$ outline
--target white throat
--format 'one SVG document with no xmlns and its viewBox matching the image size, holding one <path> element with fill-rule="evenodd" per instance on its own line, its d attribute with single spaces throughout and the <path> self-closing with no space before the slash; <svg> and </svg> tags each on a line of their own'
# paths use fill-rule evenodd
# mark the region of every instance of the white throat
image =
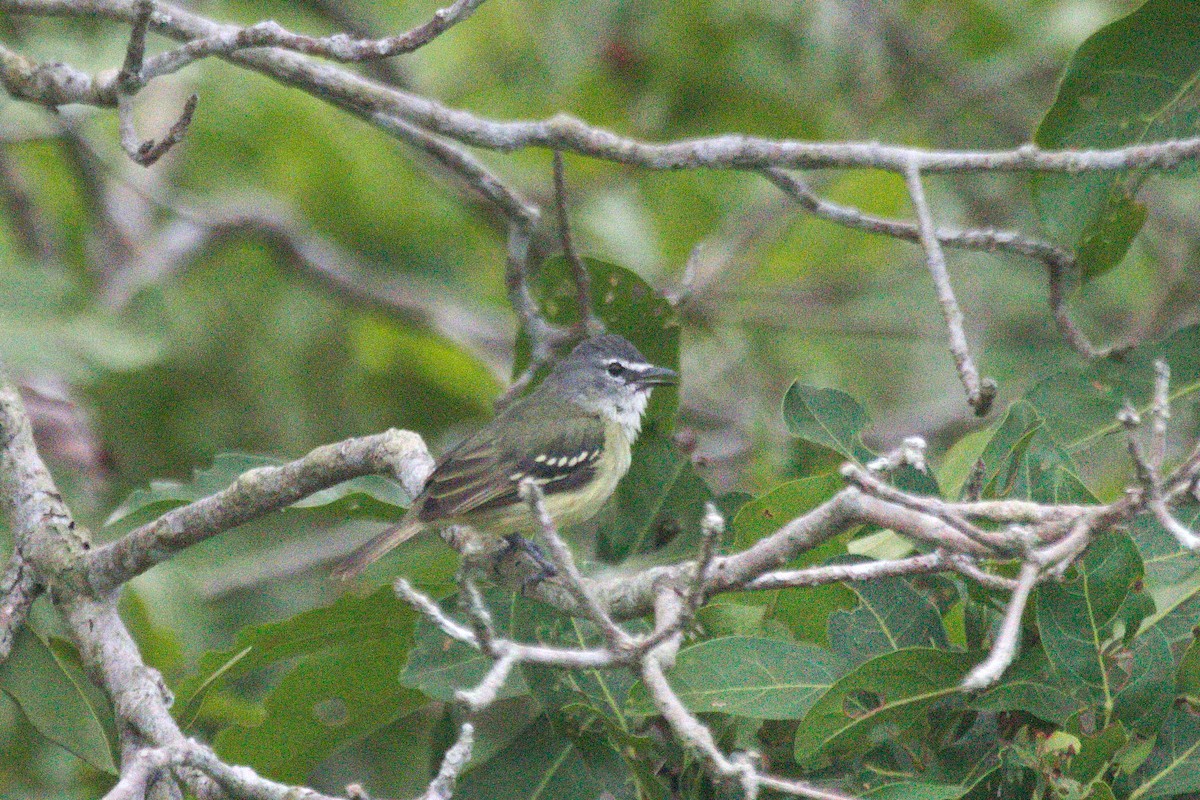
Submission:
<svg viewBox="0 0 1200 800">
<path fill-rule="evenodd" d="M 649 398 L 649 391 L 643 390 L 636 390 L 604 410 L 604 414 L 621 426 L 630 443 L 633 443 L 640 431 L 642 422 L 642 417 L 646 409 Z"/>
</svg>

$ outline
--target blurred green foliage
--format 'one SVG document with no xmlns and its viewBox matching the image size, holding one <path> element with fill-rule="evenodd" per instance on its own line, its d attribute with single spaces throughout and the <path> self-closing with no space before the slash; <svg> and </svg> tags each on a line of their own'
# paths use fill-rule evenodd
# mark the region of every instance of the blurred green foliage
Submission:
<svg viewBox="0 0 1200 800">
<path fill-rule="evenodd" d="M 30 387 L 75 401 L 79 426 L 41 443 L 76 511 L 104 538 L 221 485 L 246 466 L 298 456 L 317 444 L 394 427 L 417 429 L 438 453 L 485 419 L 508 374 L 503 227 L 477 199 L 402 146 L 315 99 L 213 60 L 154 84 L 135 101 L 144 130 L 162 129 L 189 90 L 203 97 L 187 141 L 149 172 L 120 156 L 112 113 L 64 109 L 73 136 L 36 109 L 0 97 L 0 360 Z M 658 392 L 631 477 L 579 548 L 586 561 L 671 560 L 692 551 L 702 502 L 714 495 L 733 519 L 724 546 L 743 549 L 835 492 L 840 458 L 866 459 L 910 434 L 929 436 L 939 483 L 910 470 L 897 477 L 902 488 L 957 497 L 976 458 L 984 459 L 983 495 L 1069 502 L 1112 499 L 1129 477 L 1113 415 L 1125 400 L 1146 404 L 1156 356 L 1172 364 L 1177 448 L 1195 435 L 1200 342 L 1195 326 L 1196 186 L 1142 175 L 1037 178 L 1011 174 L 932 178 L 931 196 L 941 224 L 1046 230 L 1079 253 L 1087 280 L 1071 299 L 1084 328 L 1100 341 L 1125 332 L 1146 343 L 1124 358 L 1083 365 L 1051 327 L 1042 266 L 999 254 L 951 253 L 952 274 L 984 373 L 999 379 L 1002 398 L 989 420 L 973 420 L 956 379 L 937 305 L 917 248 L 798 215 L 758 177 L 728 172 L 654 173 L 567 156 L 573 231 L 592 266 L 597 308 L 656 361 L 682 366 L 682 393 Z M 613 0 L 491 0 L 469 21 L 384 71 L 388 81 L 495 119 L 542 118 L 564 111 L 618 132 L 656 140 L 732 132 L 817 140 L 869 139 L 944 148 L 1043 146 L 1108 146 L 1194 131 L 1195 14 L 1189 3 L 1161 0 L 1106 28 L 1137 4 L 1113 0 L 913 0 L 895 4 Z M 1003 607 L 995 593 L 954 581 L 907 580 L 726 596 L 699 612 L 700 630 L 670 676 L 726 746 L 760 750 L 778 772 L 833 780 L 874 797 L 1158 797 L 1200 791 L 1200 733 L 1189 705 L 1199 683 L 1192 630 L 1200 614 L 1200 568 L 1152 518 L 1099 542 L 1062 585 L 1039 587 L 1024 624 L 1022 657 L 999 687 L 969 700 L 956 692 Z M 228 756 L 278 778 L 334 791 L 354 779 L 387 796 L 418 792 L 452 738 L 457 712 L 448 701 L 486 669 L 384 591 L 335 598 L 320 566 L 397 514 L 405 498 L 384 481 L 362 481 L 198 546 L 127 586 L 121 610 L 149 661 L 178 693 L 177 718 Z M 650 707 L 627 672 L 592 670 L 564 683 L 551 671 L 526 666 L 480 723 L 477 753 L 459 797 L 720 797 L 693 758 L 642 728 Z M 0 672 L 0 795 L 91 798 L 111 783 L 112 722 L 44 608 Z M 333 33 L 337 8 L 380 34 L 425 20 L 432 5 L 310 1 L 201 3 L 212 18 L 247 23 L 273 17 L 296 31 Z M 119 65 L 126 31 L 112 23 L 0 18 L 0 37 L 24 53 L 97 71 Z M 243 207 L 282 215 L 339 251 L 351 285 L 309 268 L 273 234 L 235 229 L 215 236 L 183 263 L 160 257 L 188 236 L 179 224 Z M 889 217 L 910 214 L 900 179 L 863 170 L 812 177 L 823 196 Z M 456 613 L 453 554 L 438 541 L 419 541 L 371 571 L 369 581 L 403 572 Z M 599 640 L 594 630 L 520 598 L 493 597 L 514 637 L 577 646 Z M 884 531 L 849 532 L 804 555 L 800 565 L 877 556 L 908 546 Z M 539 152 L 481 156 L 516 188 L 548 201 L 549 155 Z M 573 319 L 564 262 L 548 260 L 533 287 L 554 320 Z M 417 297 L 444 305 L 441 320 L 371 290 L 394 279 L 435 290 Z M 1079 743 L 1071 756 L 1049 736 Z"/>
</svg>

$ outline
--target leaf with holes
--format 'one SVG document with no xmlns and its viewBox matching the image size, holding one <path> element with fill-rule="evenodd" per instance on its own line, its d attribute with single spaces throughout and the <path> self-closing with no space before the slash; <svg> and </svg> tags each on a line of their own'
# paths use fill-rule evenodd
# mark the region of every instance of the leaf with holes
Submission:
<svg viewBox="0 0 1200 800">
<path fill-rule="evenodd" d="M 239 698 L 228 688 L 230 680 L 289 661 L 296 661 L 264 699 L 264 712 L 251 721 L 243 712 L 241 721 L 222 730 L 215 741 L 222 757 L 250 765 L 279 780 L 302 782 L 313 767 L 335 750 L 391 722 L 429 701 L 424 695 L 399 685 L 399 669 L 412 645 L 414 611 L 396 598 L 390 587 L 383 587 L 365 598 L 347 594 L 328 607 L 311 610 L 284 621 L 243 629 L 231 649 L 203 656 L 199 671 L 181 684 L 173 713 L 187 726 L 195 717 L 220 722 L 229 699 Z"/>
<path fill-rule="evenodd" d="M 802 765 L 815 765 L 831 758 L 858 756 L 868 751 L 885 731 L 890 741 L 899 742 L 928 724 L 927 712 L 935 702 L 960 696 L 959 684 L 967 673 L 983 656 L 978 653 L 954 652 L 929 648 L 912 648 L 885 653 L 862 664 L 836 682 L 814 705 L 801 720 L 795 739 L 795 758 Z"/>
</svg>

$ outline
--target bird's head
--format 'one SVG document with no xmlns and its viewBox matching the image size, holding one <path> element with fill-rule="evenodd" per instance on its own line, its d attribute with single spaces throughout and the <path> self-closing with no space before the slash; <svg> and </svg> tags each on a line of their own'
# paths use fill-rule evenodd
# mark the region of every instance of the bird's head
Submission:
<svg viewBox="0 0 1200 800">
<path fill-rule="evenodd" d="M 649 363 L 633 344 L 619 335 L 605 334 L 584 340 L 564 359 L 555 366 L 545 383 L 550 388 L 589 411 L 621 423 L 631 436 L 637 432 L 651 392 L 654 386 L 676 384 L 679 378 L 675 371 Z"/>
</svg>

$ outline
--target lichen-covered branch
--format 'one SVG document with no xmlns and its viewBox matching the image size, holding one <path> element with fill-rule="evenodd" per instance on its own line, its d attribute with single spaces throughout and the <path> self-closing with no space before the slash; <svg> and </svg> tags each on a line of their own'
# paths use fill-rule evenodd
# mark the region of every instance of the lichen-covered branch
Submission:
<svg viewBox="0 0 1200 800">
<path fill-rule="evenodd" d="M 418 434 L 394 429 L 384 433 L 321 446 L 300 459 L 277 467 L 261 467 L 241 475 L 230 487 L 218 493 L 173 510 L 113 542 L 91 552 L 87 559 L 88 584 L 98 593 L 110 590 L 197 542 L 284 507 L 316 491 L 365 474 L 392 473 L 411 496 L 418 494 L 433 466 L 433 460 Z"/>
</svg>

